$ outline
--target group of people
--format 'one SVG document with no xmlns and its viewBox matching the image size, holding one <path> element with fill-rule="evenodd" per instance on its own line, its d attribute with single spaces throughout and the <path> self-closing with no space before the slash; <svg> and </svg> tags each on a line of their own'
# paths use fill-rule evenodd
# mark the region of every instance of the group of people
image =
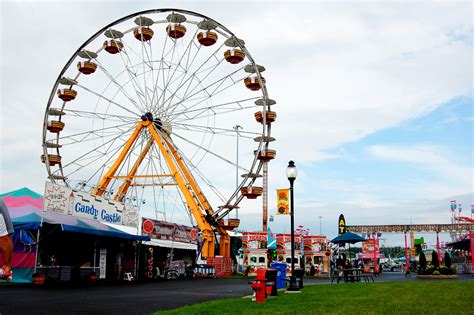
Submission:
<svg viewBox="0 0 474 315">
<path fill-rule="evenodd" d="M 3 257 L 4 264 L 0 268 L 0 278 L 8 281 L 12 280 L 13 274 L 11 269 L 12 265 L 13 247 L 12 234 L 14 233 L 14 229 L 9 214 L 8 209 L 4 201 L 0 198 L 0 252 Z"/>
<path fill-rule="evenodd" d="M 339 255 L 335 261 L 331 261 L 331 271 L 334 272 L 341 272 L 341 274 L 343 270 L 352 269 L 357 269 L 364 270 L 364 264 L 362 260 L 357 260 L 356 258 L 353 263 L 348 259 L 347 259 L 345 254 L 344 253 L 340 255 Z"/>
</svg>

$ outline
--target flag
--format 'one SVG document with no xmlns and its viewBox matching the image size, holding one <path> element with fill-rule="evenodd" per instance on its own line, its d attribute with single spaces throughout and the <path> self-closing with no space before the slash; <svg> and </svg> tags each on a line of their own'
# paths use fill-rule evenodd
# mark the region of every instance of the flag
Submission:
<svg viewBox="0 0 474 315">
<path fill-rule="evenodd" d="M 474 214 L 474 205 L 471 205 L 471 214 Z"/>
<path fill-rule="evenodd" d="M 289 189 L 277 189 L 277 214 L 289 214 Z"/>
<path fill-rule="evenodd" d="M 462 211 L 462 207 L 461 204 L 458 204 L 459 215 Z"/>
<path fill-rule="evenodd" d="M 268 228 L 267 231 L 267 248 L 270 249 L 276 249 L 276 236 L 272 233 L 270 228 Z"/>
<path fill-rule="evenodd" d="M 456 200 L 452 200 L 451 203 L 451 211 L 455 211 L 456 207 Z"/>
</svg>

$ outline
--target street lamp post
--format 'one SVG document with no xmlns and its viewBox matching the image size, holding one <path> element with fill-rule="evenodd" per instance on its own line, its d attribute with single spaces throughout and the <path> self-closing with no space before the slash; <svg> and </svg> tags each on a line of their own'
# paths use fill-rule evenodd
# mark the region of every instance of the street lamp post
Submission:
<svg viewBox="0 0 474 315">
<path fill-rule="evenodd" d="M 289 161 L 289 163 L 286 171 L 288 179 L 290 183 L 290 206 L 291 228 L 291 266 L 292 274 L 290 278 L 290 282 L 289 284 L 288 291 L 299 291 L 299 287 L 296 281 L 294 262 L 295 259 L 294 254 L 294 200 L 293 185 L 297 175 L 297 170 L 295 165 L 293 161 Z"/>
</svg>

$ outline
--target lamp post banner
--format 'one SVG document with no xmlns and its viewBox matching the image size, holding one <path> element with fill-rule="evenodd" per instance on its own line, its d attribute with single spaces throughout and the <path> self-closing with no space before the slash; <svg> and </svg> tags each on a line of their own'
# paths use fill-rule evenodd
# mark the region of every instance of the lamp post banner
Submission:
<svg viewBox="0 0 474 315">
<path fill-rule="evenodd" d="M 277 215 L 285 214 L 289 214 L 289 189 L 277 189 Z"/>
</svg>

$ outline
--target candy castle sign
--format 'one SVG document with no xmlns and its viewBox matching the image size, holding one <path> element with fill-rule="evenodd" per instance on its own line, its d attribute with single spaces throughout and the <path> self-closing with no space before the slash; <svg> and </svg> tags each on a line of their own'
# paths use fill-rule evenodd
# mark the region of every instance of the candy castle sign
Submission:
<svg viewBox="0 0 474 315">
<path fill-rule="evenodd" d="M 83 218 L 96 220 L 110 223 L 134 227 L 138 227 L 139 212 L 138 207 L 131 205 L 125 205 L 117 201 L 109 200 L 83 192 L 74 191 L 70 188 L 47 182 L 46 181 L 45 194 L 43 206 L 43 211 L 51 212 Z"/>
</svg>

